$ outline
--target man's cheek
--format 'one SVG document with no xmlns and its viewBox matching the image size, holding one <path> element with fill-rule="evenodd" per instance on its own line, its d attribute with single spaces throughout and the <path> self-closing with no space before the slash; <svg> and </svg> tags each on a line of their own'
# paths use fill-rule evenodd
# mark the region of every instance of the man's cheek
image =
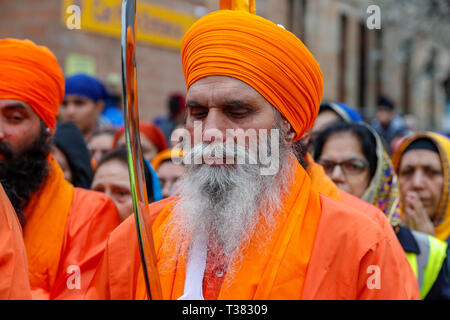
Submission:
<svg viewBox="0 0 450 320">
<path fill-rule="evenodd" d="M 15 159 L 22 154 L 28 149 L 29 149 L 35 140 L 34 136 L 29 138 L 21 141 L 17 141 L 13 144 L 12 145 L 11 151 L 14 159 Z"/>
</svg>

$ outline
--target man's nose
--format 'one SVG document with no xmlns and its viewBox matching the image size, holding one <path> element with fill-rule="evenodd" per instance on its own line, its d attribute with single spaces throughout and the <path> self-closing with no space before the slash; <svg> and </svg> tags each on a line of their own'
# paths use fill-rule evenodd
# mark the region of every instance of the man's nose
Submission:
<svg viewBox="0 0 450 320">
<path fill-rule="evenodd" d="M 75 115 L 76 111 L 76 108 L 74 104 L 72 103 L 68 103 L 66 107 L 66 113 L 69 118 L 71 118 Z"/>
<path fill-rule="evenodd" d="M 205 142 L 217 142 L 217 141 L 221 142 L 225 141 L 226 133 L 226 120 L 219 110 L 211 109 L 206 117 L 203 121 L 202 126 L 203 124 L 203 130 L 202 141 Z"/>
</svg>

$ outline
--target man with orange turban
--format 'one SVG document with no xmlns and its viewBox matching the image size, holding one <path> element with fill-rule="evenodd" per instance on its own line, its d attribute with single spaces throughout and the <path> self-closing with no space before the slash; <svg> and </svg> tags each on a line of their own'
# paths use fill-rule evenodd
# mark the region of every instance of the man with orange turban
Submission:
<svg viewBox="0 0 450 320">
<path fill-rule="evenodd" d="M 23 227 L 23 237 L 28 259 L 29 281 L 34 299 L 76 299 L 82 297 L 103 252 L 107 236 L 119 223 L 118 212 L 112 200 L 103 194 L 74 187 L 64 179 L 63 173 L 50 151 L 52 134 L 56 125 L 56 116 L 64 95 L 64 78 L 56 58 L 48 48 L 39 46 L 28 40 L 0 39 L 0 179 Z"/>
<path fill-rule="evenodd" d="M 280 26 L 243 10 L 221 10 L 200 18 L 185 35 L 181 50 L 182 64 L 188 91 L 186 99 L 187 113 L 186 127 L 195 146 L 184 155 L 187 165 L 180 196 L 166 199 L 150 206 L 158 267 L 163 299 L 419 299 L 417 281 L 387 220 L 361 213 L 346 204 L 318 193 L 312 186 L 311 179 L 294 156 L 293 146 L 313 124 L 319 108 L 323 86 L 322 74 L 317 62 L 300 40 Z M 88 299 L 146 299 L 143 271 L 140 267 L 136 232 L 133 220 L 129 219 L 116 229 L 109 238 L 105 254 L 88 291 Z M 268 164 L 261 149 L 269 150 L 278 171 L 266 171 Z M 257 132 L 258 160 L 252 146 L 252 132 Z M 225 9 L 237 1 L 223 1 L 221 8 Z M 270 137 L 263 135 L 269 131 Z"/>
</svg>

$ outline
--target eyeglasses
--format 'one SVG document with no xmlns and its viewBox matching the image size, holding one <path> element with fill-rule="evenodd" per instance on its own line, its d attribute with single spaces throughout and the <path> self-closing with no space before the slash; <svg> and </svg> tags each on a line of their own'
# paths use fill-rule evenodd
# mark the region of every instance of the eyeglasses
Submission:
<svg viewBox="0 0 450 320">
<path fill-rule="evenodd" d="M 358 159 L 351 159 L 340 162 L 336 162 L 329 160 L 324 160 L 320 159 L 318 162 L 324 169 L 325 173 L 328 175 L 332 174 L 336 166 L 340 166 L 342 170 L 345 175 L 357 175 L 363 172 L 367 168 L 369 164 L 365 161 Z"/>
</svg>

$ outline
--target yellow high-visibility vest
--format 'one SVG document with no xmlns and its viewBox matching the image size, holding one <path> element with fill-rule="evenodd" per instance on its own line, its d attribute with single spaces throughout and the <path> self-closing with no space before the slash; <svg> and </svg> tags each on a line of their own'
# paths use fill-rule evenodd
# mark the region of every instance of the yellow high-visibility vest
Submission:
<svg viewBox="0 0 450 320">
<path fill-rule="evenodd" d="M 416 254 L 411 252 L 406 252 L 406 255 L 411 266 L 418 280 L 421 297 L 423 300 L 429 292 L 437 278 L 443 263 L 446 256 L 447 243 L 440 240 L 432 236 L 416 231 L 412 231 L 414 237 L 419 246 L 420 254 Z"/>
</svg>

